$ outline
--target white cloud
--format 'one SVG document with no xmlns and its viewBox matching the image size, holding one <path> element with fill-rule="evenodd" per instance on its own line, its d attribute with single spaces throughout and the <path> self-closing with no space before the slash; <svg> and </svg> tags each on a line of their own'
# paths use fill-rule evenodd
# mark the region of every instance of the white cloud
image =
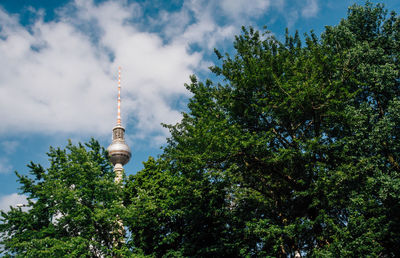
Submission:
<svg viewBox="0 0 400 258">
<path fill-rule="evenodd" d="M 141 4 L 124 1 L 109 1 L 97 4 L 92 1 L 76 0 L 58 11 L 58 19 L 48 22 L 43 21 L 41 11 L 37 13 L 38 19 L 28 28 L 20 25 L 17 18 L 0 9 L 0 22 L 2 26 L 0 33 L 0 94 L 0 134 L 36 133 L 55 134 L 60 133 L 96 136 L 108 134 L 116 121 L 116 72 L 118 66 L 122 66 L 122 107 L 123 121 L 132 139 L 138 138 L 143 139 L 165 137 L 167 132 L 159 123 L 175 123 L 181 119 L 179 107 L 174 106 L 177 99 L 189 96 L 183 84 L 189 81 L 189 75 L 203 70 L 210 65 L 210 60 L 205 59 L 212 49 L 228 39 L 230 44 L 234 35 L 238 33 L 241 25 L 254 18 L 265 14 L 271 7 L 281 8 L 285 1 L 255 1 L 250 4 L 246 1 L 224 1 L 218 2 L 199 0 L 185 0 L 181 8 L 174 12 L 161 11 L 159 15 L 152 18 L 145 17 Z M 232 22 L 222 25 L 218 21 L 218 12 Z M 159 30 L 153 30 L 157 25 Z M 311 15 L 310 11 L 304 15 Z"/>
<path fill-rule="evenodd" d="M 107 18 L 115 17 L 115 13 L 121 13 L 120 17 L 128 17 L 125 7 L 114 2 L 110 2 L 97 6 L 92 6 L 89 13 L 80 8 L 77 15 L 80 19 L 97 20 L 103 31 L 103 34 L 99 41 L 100 45 L 110 50 L 116 56 L 112 63 L 121 65 L 123 69 L 122 73 L 123 97 L 123 113 L 128 114 L 135 120 L 136 136 L 142 138 L 154 133 L 158 133 L 165 136 L 165 132 L 160 125 L 161 122 L 174 123 L 180 119 L 180 113 L 171 106 L 170 101 L 188 93 L 183 86 L 188 80 L 189 75 L 193 73 L 195 68 L 201 64 L 202 60 L 200 53 L 189 53 L 186 45 L 175 41 L 165 44 L 159 35 L 152 33 L 140 31 L 129 24 L 125 23 L 123 19 Z"/>
<path fill-rule="evenodd" d="M 0 40 L 0 62 L 3 69 L 0 75 L 0 118 L 2 122 L 0 126 L 0 132 L 53 132 L 94 131 L 93 128 L 97 128 L 101 132 L 105 132 L 107 125 L 105 121 L 110 123 L 112 114 L 111 109 L 112 99 L 105 96 L 112 96 L 112 88 L 113 82 L 104 69 L 104 56 L 97 53 L 85 36 L 77 32 L 71 25 L 60 22 L 44 23 L 39 20 L 34 25 L 30 34 L 26 28 L 19 25 L 6 26 L 3 30 L 4 40 Z M 0 16 L 7 16 L 7 14 L 0 10 Z M 41 49 L 36 51 L 35 47 Z"/>
<path fill-rule="evenodd" d="M 240 24 L 239 20 L 233 19 L 235 24 L 223 25 L 218 24 L 215 18 L 221 15 L 221 12 L 215 13 L 221 9 L 220 2 L 199 0 L 187 0 L 183 2 L 181 9 L 173 12 L 162 11 L 157 19 L 150 19 L 152 26 L 162 27 L 160 34 L 175 44 L 187 47 L 191 45 L 196 44 L 201 47 L 202 51 L 208 51 L 227 38 L 232 39 L 235 34 L 239 32 L 241 24 Z"/>
<path fill-rule="evenodd" d="M 319 10 L 318 4 L 317 0 L 307 0 L 306 4 L 303 8 L 301 12 L 302 16 L 308 18 L 316 16 L 316 15 Z"/>
<path fill-rule="evenodd" d="M 274 1 L 268 0 L 255 0 L 251 1 L 239 0 L 220 0 L 220 6 L 226 16 L 230 17 L 235 20 L 242 20 L 240 21 L 246 20 L 250 17 L 257 17 L 266 12 L 269 7 L 274 3 Z M 280 0 L 276 3 L 280 4 Z"/>
<path fill-rule="evenodd" d="M 31 32 L 26 28 L 19 25 L 17 19 L 0 10 L 0 18 L 4 27 L 0 41 L 0 63 L 3 68 L 0 73 L 0 133 L 14 132 L 69 133 L 104 134 L 109 132 L 115 122 L 116 112 L 116 68 L 122 66 L 122 105 L 124 119 L 137 121 L 134 125 L 138 135 L 165 134 L 160 122 L 175 123 L 180 119 L 180 113 L 170 105 L 172 100 L 187 93 L 183 85 L 194 71 L 201 63 L 201 55 L 197 53 L 189 53 L 186 45 L 178 43 L 164 44 L 157 34 L 138 31 L 135 26 L 125 22 L 141 12 L 135 12 L 136 4 L 129 5 L 118 2 L 107 2 L 96 6 L 90 1 L 77 1 L 73 4 L 77 9 L 76 13 L 60 12 L 61 18 L 58 22 L 44 22 L 39 19 L 32 27 Z M 99 29 L 98 42 L 93 41 L 80 26 L 89 22 L 97 25 Z M 110 59 L 109 54 L 116 58 Z"/>
<path fill-rule="evenodd" d="M 0 197 L 0 210 L 6 211 L 5 212 L 10 210 L 10 206 L 15 207 L 18 205 L 16 204 L 27 204 L 27 197 L 24 195 L 20 195 L 16 193 L 12 193 L 14 194 L 7 195 Z"/>
<path fill-rule="evenodd" d="M 212 17 L 212 12 L 203 10 L 207 8 L 212 8 L 212 6 L 210 5 L 206 7 L 198 5 L 191 5 L 190 7 L 192 11 L 194 11 L 196 19 L 195 23 L 191 24 L 183 31 L 182 35 L 177 37 L 175 41 L 183 43 L 197 44 L 209 51 L 216 47 L 217 43 L 227 38 L 232 38 L 239 30 L 240 26 L 226 25 L 228 26 L 219 26 L 216 22 Z"/>
<path fill-rule="evenodd" d="M 8 158 L 2 157 L 0 157 L 0 174 L 5 174 L 11 172 L 12 172 L 13 167 L 12 166 Z"/>
<path fill-rule="evenodd" d="M 19 142 L 14 140 L 6 140 L 1 142 L 2 149 L 6 154 L 10 154 L 14 153 L 19 145 Z"/>
<path fill-rule="evenodd" d="M 287 25 L 287 26 L 289 29 L 293 27 L 298 19 L 299 17 L 299 15 L 298 10 L 294 9 L 290 11 L 288 11 L 288 15 L 286 15 Z"/>
<path fill-rule="evenodd" d="M 319 10 L 318 1 L 319 0 L 307 0 L 305 1 L 299 1 L 297 2 L 299 3 L 290 5 L 291 3 L 292 2 L 283 3 L 279 8 L 278 6 L 279 11 L 285 18 L 287 23 L 287 27 L 290 29 L 293 28 L 296 23 L 300 18 L 304 18 L 306 19 L 311 18 L 316 16 Z"/>
<path fill-rule="evenodd" d="M 163 28 L 159 34 L 140 30 L 142 27 L 132 22 L 143 14 L 141 8 L 137 3 L 129 4 L 125 1 L 110 1 L 95 5 L 92 1 L 77 0 L 58 12 L 60 17 L 57 21 L 45 22 L 39 17 L 30 29 L 20 25 L 16 19 L 0 9 L 0 20 L 3 25 L 0 41 L 0 63 L 3 68 L 0 73 L 0 134 L 27 132 L 80 134 L 103 135 L 109 132 L 115 122 L 116 112 L 116 71 L 118 66 L 122 66 L 122 102 L 123 122 L 132 128 L 126 133 L 134 133 L 136 138 L 166 136 L 166 132 L 159 123 L 175 123 L 181 119 L 180 111 L 173 106 L 174 100 L 188 94 L 183 85 L 196 70 L 203 69 L 210 63 L 203 60 L 203 52 L 191 52 L 189 46 L 194 43 L 211 50 L 220 41 L 232 37 L 235 32 L 232 26 L 218 26 L 211 14 L 211 8 L 206 11 L 195 1 L 186 1 L 180 11 L 171 15 L 164 12 L 159 16 L 171 21 L 162 25 L 170 38 L 167 43 L 162 39 Z M 189 14 L 194 13 L 194 21 L 189 20 Z M 177 24 L 183 24 L 175 29 L 170 29 Z"/>
</svg>

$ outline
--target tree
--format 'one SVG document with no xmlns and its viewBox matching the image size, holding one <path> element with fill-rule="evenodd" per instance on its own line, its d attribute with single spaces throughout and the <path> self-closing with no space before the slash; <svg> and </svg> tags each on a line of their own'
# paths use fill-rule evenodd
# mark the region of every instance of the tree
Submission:
<svg viewBox="0 0 400 258">
<path fill-rule="evenodd" d="M 400 251 L 400 218 L 396 215 L 400 210 L 400 86 L 399 68 L 400 48 L 400 19 L 393 11 L 389 16 L 383 6 L 368 3 L 364 6 L 355 5 L 349 8 L 348 17 L 332 28 L 328 26 L 319 39 L 313 32 L 301 40 L 297 32 L 292 36 L 287 33 L 285 42 L 280 42 L 268 33 L 243 28 L 243 33 L 235 38 L 235 55 L 216 53 L 223 65 L 210 68 L 212 72 L 223 79 L 224 83 L 200 82 L 193 76 L 187 88 L 194 94 L 188 105 L 189 109 L 179 124 L 167 126 L 172 134 L 159 159 L 146 162 L 144 171 L 129 177 L 125 199 L 127 220 L 132 236 L 128 243 L 132 249 L 147 255 L 164 256 L 266 256 L 283 257 L 299 255 L 336 257 L 393 256 Z"/>
<path fill-rule="evenodd" d="M 28 196 L 28 211 L 12 207 L 9 212 L 1 212 L 1 220 L 0 229 L 4 255 L 22 257 L 85 257 L 116 256 L 123 255 L 127 250 L 124 245 L 116 246 L 114 241 L 119 238 L 116 216 L 122 213 L 121 198 L 121 188 L 114 183 L 114 173 L 111 165 L 107 158 L 105 149 L 101 147 L 98 142 L 92 139 L 86 146 L 79 144 L 75 146 L 69 142 L 65 149 L 51 148 L 48 154 L 51 167 L 45 169 L 39 164 L 29 163 L 31 177 L 16 173 L 21 184 L 22 193 Z"/>
</svg>

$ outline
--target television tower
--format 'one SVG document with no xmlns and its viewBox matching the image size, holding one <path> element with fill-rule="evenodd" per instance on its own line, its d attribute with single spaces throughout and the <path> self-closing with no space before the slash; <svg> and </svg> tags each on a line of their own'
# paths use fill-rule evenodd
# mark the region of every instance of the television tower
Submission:
<svg viewBox="0 0 400 258">
<path fill-rule="evenodd" d="M 124 136 L 125 130 L 121 123 L 121 67 L 118 67 L 118 101 L 117 122 L 116 126 L 112 129 L 112 142 L 107 149 L 109 156 L 110 160 L 114 166 L 115 178 L 115 183 L 119 184 L 122 188 L 122 183 L 123 175 L 124 171 L 123 166 L 128 163 L 131 157 L 131 152 L 129 146 L 125 142 Z M 114 232 L 117 236 L 113 236 L 114 246 L 116 247 L 123 243 L 124 229 L 122 221 L 117 214 L 117 227 Z"/>
<path fill-rule="evenodd" d="M 118 102 L 117 122 L 116 126 L 112 129 L 112 142 L 107 149 L 111 163 L 114 165 L 115 178 L 115 182 L 119 184 L 122 183 L 123 173 L 124 171 L 123 166 L 128 163 L 131 157 L 131 151 L 129 147 L 125 142 L 124 136 L 125 130 L 121 123 L 121 67 L 118 67 L 118 99 L 117 104 Z"/>
</svg>

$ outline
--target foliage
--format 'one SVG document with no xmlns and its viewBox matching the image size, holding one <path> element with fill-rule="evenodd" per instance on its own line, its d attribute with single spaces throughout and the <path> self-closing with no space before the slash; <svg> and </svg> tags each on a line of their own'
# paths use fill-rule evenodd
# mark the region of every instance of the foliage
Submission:
<svg viewBox="0 0 400 258">
<path fill-rule="evenodd" d="M 147 255 L 162 256 L 275 257 L 300 255 L 333 257 L 392 256 L 400 252 L 400 221 L 398 216 L 400 207 L 399 126 L 400 118 L 399 58 L 400 52 L 400 19 L 394 12 L 389 15 L 382 6 L 368 3 L 364 6 L 355 5 L 349 8 L 348 17 L 333 27 L 327 27 L 319 39 L 313 32 L 302 41 L 297 32 L 293 37 L 287 33 L 285 42 L 280 42 L 267 32 L 261 34 L 251 28 L 243 28 L 243 33 L 235 38 L 235 56 L 215 51 L 223 65 L 212 67 L 211 71 L 223 79 L 225 83 L 200 82 L 193 76 L 187 88 L 193 95 L 188 106 L 190 110 L 179 124 L 167 126 L 172 134 L 159 160 L 150 159 L 143 170 L 129 178 L 125 200 L 127 225 L 133 236 L 128 242 L 131 248 Z"/>
<path fill-rule="evenodd" d="M 121 188 L 114 183 L 114 173 L 104 150 L 97 141 L 91 140 L 85 147 L 81 144 L 74 146 L 70 141 L 65 149 L 51 148 L 48 154 L 51 167 L 45 169 L 40 165 L 32 163 L 28 166 L 30 170 L 30 177 L 17 174 L 21 187 L 22 193 L 28 196 L 28 209 L 13 208 L 8 212 L 1 212 L 1 218 L 0 231 L 2 235 L 3 254 L 7 256 L 28 257 L 81 257 L 116 256 L 124 254 L 127 250 L 125 246 L 115 246 L 113 241 L 119 237 L 115 229 L 117 228 L 116 215 L 122 213 L 121 201 Z"/>
</svg>

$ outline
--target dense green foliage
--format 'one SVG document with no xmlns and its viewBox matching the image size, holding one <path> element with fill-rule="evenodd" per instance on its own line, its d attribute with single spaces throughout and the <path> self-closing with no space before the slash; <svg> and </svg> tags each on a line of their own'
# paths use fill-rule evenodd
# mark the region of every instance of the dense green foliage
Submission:
<svg viewBox="0 0 400 258">
<path fill-rule="evenodd" d="M 181 122 L 175 125 L 168 125 L 171 135 L 162 155 L 158 159 L 150 158 L 142 170 L 127 179 L 122 192 L 113 182 L 114 175 L 103 150 L 95 141 L 90 142 L 87 147 L 68 145 L 66 150 L 53 149 L 49 152 L 51 167 L 45 171 L 40 165 L 30 164 L 33 179 L 18 175 L 23 191 L 30 199 L 30 210 L 11 209 L 8 213 L 2 213 L 2 242 L 8 254 L 37 257 L 46 256 L 107 256 L 130 255 L 160 257 L 293 257 L 297 255 L 313 257 L 395 257 L 400 250 L 400 18 L 394 13 L 388 14 L 381 5 L 367 4 L 363 6 L 351 6 L 347 17 L 334 27 L 327 27 L 319 38 L 312 33 L 301 40 L 298 34 L 291 36 L 287 33 L 285 42 L 280 42 L 267 32 L 261 33 L 248 27 L 234 41 L 234 55 L 215 53 L 222 64 L 210 70 L 221 79 L 219 84 L 209 81 L 201 82 L 193 75 L 187 88 L 193 95 Z M 113 247 L 117 213 L 128 231 L 125 243 Z M 125 208 L 119 203 L 122 197 Z"/>
<path fill-rule="evenodd" d="M 18 179 L 21 184 L 22 193 L 28 196 L 29 204 L 29 210 L 18 208 L 13 208 L 7 213 L 1 212 L 2 221 L 0 225 L 1 241 L 5 251 L 4 255 L 27 257 L 96 257 L 122 254 L 127 249 L 123 246 L 115 246 L 114 239 L 118 238 L 116 215 L 121 213 L 121 188 L 114 183 L 114 174 L 111 166 L 107 158 L 105 150 L 96 141 L 92 140 L 87 145 L 88 150 L 82 145 L 75 146 L 69 143 L 66 149 L 57 149 L 51 148 L 48 154 L 50 161 L 50 166 L 46 171 L 42 166 L 33 163 L 29 165 L 31 177 L 23 176 L 17 173 Z"/>
<path fill-rule="evenodd" d="M 298 34 L 288 36 L 283 44 L 267 33 L 262 34 L 252 29 L 243 29 L 242 35 L 236 37 L 233 56 L 215 51 L 223 65 L 210 68 L 224 83 L 200 82 L 194 77 L 187 87 L 193 94 L 183 120 L 175 126 L 168 126 L 172 135 L 161 157 L 147 162 L 144 170 L 129 178 L 125 200 L 127 208 L 126 222 L 132 233 L 129 245 L 142 254 L 162 256 L 234 257 L 238 256 L 275 257 L 293 256 L 297 254 L 320 257 L 394 256 L 400 253 L 400 151 L 400 85 L 399 78 L 400 42 L 400 18 L 393 13 L 388 15 L 381 5 L 368 5 L 350 7 L 347 18 L 334 27 L 327 27 L 320 38 L 311 33 L 302 43 Z"/>
</svg>

